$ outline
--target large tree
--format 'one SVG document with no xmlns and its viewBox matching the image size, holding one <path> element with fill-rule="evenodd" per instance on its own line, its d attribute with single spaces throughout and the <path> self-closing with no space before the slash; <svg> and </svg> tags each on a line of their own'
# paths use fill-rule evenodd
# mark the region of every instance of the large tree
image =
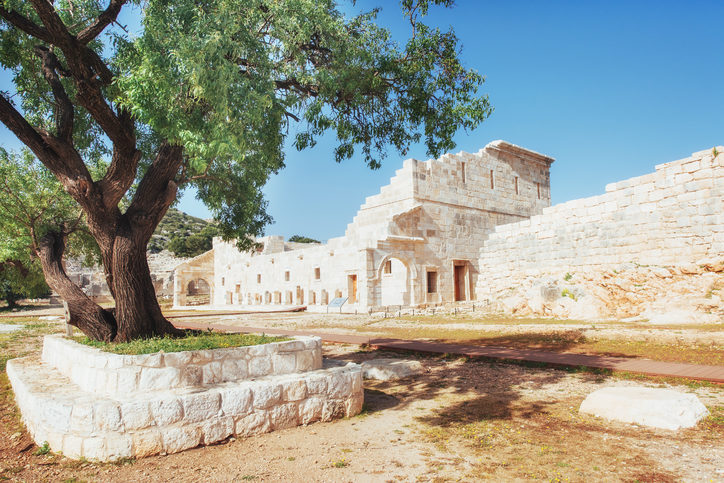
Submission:
<svg viewBox="0 0 724 483">
<path fill-rule="evenodd" d="M 351 17 L 343 15 L 332 0 L 110 0 L 106 5 L 97 0 L 4 0 L 0 7 L 0 63 L 13 73 L 14 87 L 0 95 L 0 120 L 38 157 L 82 210 L 87 227 L 98 245 L 108 285 L 116 305 L 113 313 L 74 297 L 76 289 L 61 268 L 65 233 L 49 229 L 39 250 L 48 284 L 69 302 L 71 321 L 92 337 L 120 341 L 177 331 L 163 316 L 157 303 L 146 259 L 146 244 L 180 189 L 193 185 L 220 224 L 223 237 L 237 239 L 240 248 L 246 248 L 269 220 L 261 190 L 270 175 L 283 167 L 283 145 L 290 126 L 298 132 L 293 142 L 298 149 L 314 145 L 321 134 L 332 130 L 337 137 L 336 161 L 351 157 L 360 148 L 369 166 L 377 167 L 389 146 L 404 154 L 411 144 L 423 140 L 432 156 L 454 147 L 452 137 L 459 128 L 473 128 L 491 113 L 487 98 L 476 93 L 483 78 L 461 65 L 455 33 L 431 28 L 420 22 L 431 4 L 451 5 L 452 0 L 402 0 L 402 10 L 412 28 L 404 47 L 394 42 L 387 30 L 375 24 L 376 11 Z M 127 34 L 115 21 L 127 2 L 142 4 L 143 31 L 138 35 Z M 99 158 L 106 161 L 104 169 L 95 171 Z"/>
</svg>

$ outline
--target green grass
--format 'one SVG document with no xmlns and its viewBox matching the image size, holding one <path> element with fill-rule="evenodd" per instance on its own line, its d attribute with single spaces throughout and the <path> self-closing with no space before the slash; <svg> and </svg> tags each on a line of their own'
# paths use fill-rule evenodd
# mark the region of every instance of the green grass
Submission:
<svg viewBox="0 0 724 483">
<path fill-rule="evenodd" d="M 167 353 L 174 352 L 201 350 L 257 345 L 290 340 L 289 338 L 250 334 L 228 334 L 207 332 L 200 334 L 189 331 L 184 338 L 158 337 L 137 340 L 124 343 L 110 343 L 92 340 L 84 336 L 72 338 L 77 342 L 109 352 L 117 354 L 132 355 L 147 354 L 162 351 Z"/>
</svg>

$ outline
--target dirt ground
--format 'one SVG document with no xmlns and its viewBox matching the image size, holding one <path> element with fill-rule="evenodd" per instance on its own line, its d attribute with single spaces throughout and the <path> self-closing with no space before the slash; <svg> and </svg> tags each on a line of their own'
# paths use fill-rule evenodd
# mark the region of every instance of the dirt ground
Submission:
<svg viewBox="0 0 724 483">
<path fill-rule="evenodd" d="M 354 362 L 380 357 L 418 358 L 426 369 L 423 374 L 395 382 L 365 381 L 365 409 L 358 417 L 285 430 L 174 454 L 112 464 L 98 464 L 68 460 L 60 455 L 42 454 L 22 428 L 5 375 L 0 377 L 0 480 L 21 481 L 331 481 L 527 481 L 724 481 L 724 386 L 679 381 L 673 388 L 685 392 L 695 392 L 712 414 L 695 428 L 676 432 L 642 428 L 580 415 L 576 411 L 587 394 L 607 385 L 667 386 L 658 381 L 467 360 L 366 351 L 355 346 L 325 345 L 325 357 Z M 2 358 L 39 351 L 41 334 L 62 330 L 58 322 L 24 320 L 30 327 L 23 332 L 1 335 Z M 339 326 L 338 318 L 309 314 L 281 316 L 252 318 L 253 323 L 311 325 L 313 321 Z M 253 325 L 247 318 L 237 323 Z"/>
</svg>

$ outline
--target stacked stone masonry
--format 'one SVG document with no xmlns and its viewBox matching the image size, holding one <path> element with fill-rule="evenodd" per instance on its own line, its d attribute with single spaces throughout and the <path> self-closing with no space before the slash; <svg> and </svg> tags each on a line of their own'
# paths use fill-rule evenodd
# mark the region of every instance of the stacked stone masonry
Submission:
<svg viewBox="0 0 724 483">
<path fill-rule="evenodd" d="M 309 310 L 323 310 L 332 299 L 345 296 L 347 310 L 378 310 L 384 307 L 416 306 L 474 299 L 474 283 L 478 269 L 479 250 L 487 236 L 498 225 L 526 219 L 550 205 L 549 169 L 553 159 L 502 141 L 494 141 L 476 153 L 449 154 L 428 161 L 406 160 L 387 186 L 382 187 L 379 193 L 367 198 L 342 237 L 331 239 L 325 244 L 293 244 L 273 236 L 259 239 L 262 249 L 252 253 L 239 253 L 234 244 L 215 240 L 213 251 L 177 267 L 174 279 L 174 306 L 188 305 L 191 288 L 201 279 L 211 287 L 211 304 L 218 306 L 288 305 L 306 305 Z"/>
<path fill-rule="evenodd" d="M 38 445 L 47 441 L 52 449 L 72 458 L 107 461 L 174 452 L 223 440 L 232 435 L 243 436 L 358 414 L 363 404 L 362 377 L 360 366 L 354 364 L 322 369 L 320 338 L 302 337 L 290 341 L 251 347 L 137 356 L 120 356 L 99 351 L 56 336 L 46 336 L 42 361 L 32 357 L 10 360 L 6 367 L 26 426 Z M 133 376 L 121 377 L 110 384 L 102 370 L 121 373 L 125 369 L 133 369 Z M 190 380 L 182 377 L 183 370 L 197 366 L 193 372 L 202 374 Z M 170 377 L 156 370 L 182 370 Z M 228 361 L 234 369 L 224 372 L 224 366 Z M 144 386 L 143 380 L 156 380 L 149 387 Z M 91 367 L 90 371 L 79 371 L 76 367 Z M 99 391 L 92 390 L 96 383 Z"/>
<path fill-rule="evenodd" d="M 656 172 L 607 185 L 605 194 L 571 201 L 543 209 L 542 213 L 520 222 L 498 226 L 480 249 L 479 276 L 476 286 L 478 299 L 489 299 L 525 277 L 549 275 L 559 276 L 579 270 L 596 271 L 619 269 L 624 264 L 689 267 L 683 269 L 696 273 L 696 264 L 703 260 L 721 257 L 724 250 L 724 148 L 719 147 L 695 153 L 690 157 L 656 166 Z"/>
</svg>

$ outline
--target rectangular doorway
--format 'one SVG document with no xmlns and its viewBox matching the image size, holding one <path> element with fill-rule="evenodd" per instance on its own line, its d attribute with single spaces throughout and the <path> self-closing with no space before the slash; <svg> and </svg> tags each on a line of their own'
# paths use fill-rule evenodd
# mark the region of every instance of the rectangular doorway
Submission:
<svg viewBox="0 0 724 483">
<path fill-rule="evenodd" d="M 466 300 L 466 285 L 467 265 L 454 265 L 454 301 L 462 301 Z"/>
<path fill-rule="evenodd" d="M 357 275 L 348 275 L 348 303 L 352 304 L 357 303 Z"/>
</svg>

